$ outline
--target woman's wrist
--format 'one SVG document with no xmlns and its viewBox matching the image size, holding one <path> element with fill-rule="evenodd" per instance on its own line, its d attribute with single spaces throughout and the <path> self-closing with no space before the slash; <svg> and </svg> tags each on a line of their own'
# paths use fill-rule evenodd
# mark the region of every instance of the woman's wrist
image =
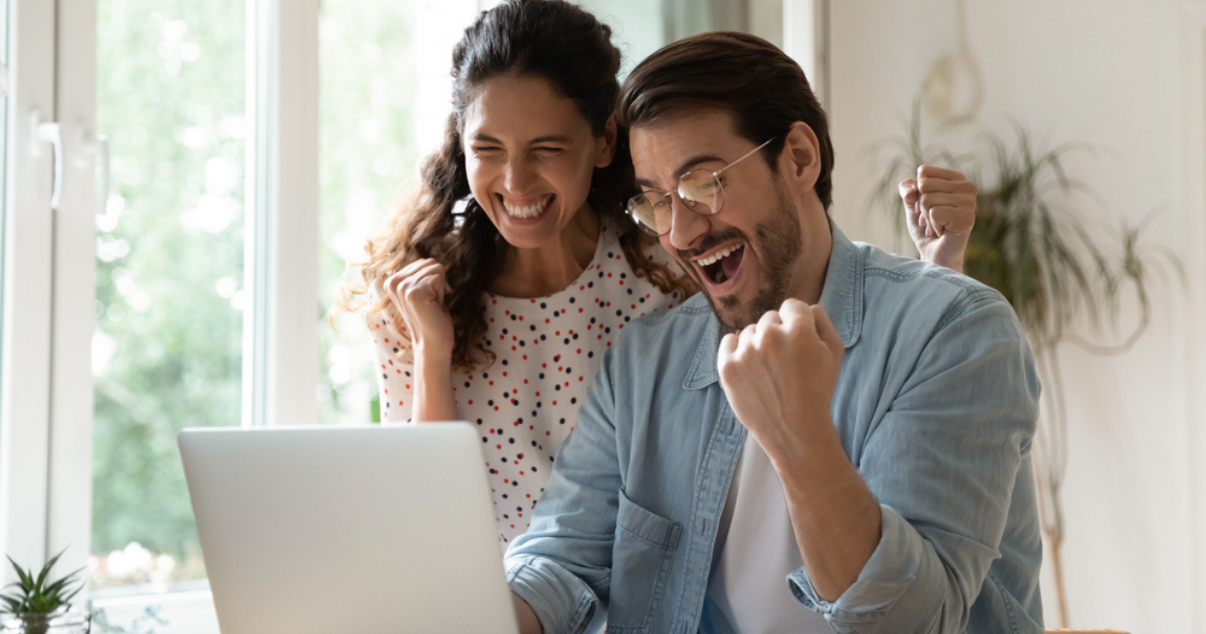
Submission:
<svg viewBox="0 0 1206 634">
<path fill-rule="evenodd" d="M 415 407 L 412 413 L 415 422 L 456 420 L 460 418 L 457 408 L 452 383 L 451 353 L 417 347 L 414 351 L 414 380 L 415 390 L 414 395 Z"/>
<path fill-rule="evenodd" d="M 418 344 L 413 347 L 415 371 L 418 375 L 428 379 L 438 379 L 442 378 L 450 380 L 451 374 L 451 350 L 436 346 Z"/>
</svg>

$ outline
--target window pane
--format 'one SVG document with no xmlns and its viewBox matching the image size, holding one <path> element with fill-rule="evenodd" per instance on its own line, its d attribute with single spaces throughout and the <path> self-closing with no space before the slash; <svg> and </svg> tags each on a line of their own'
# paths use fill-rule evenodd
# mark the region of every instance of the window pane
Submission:
<svg viewBox="0 0 1206 634">
<path fill-rule="evenodd" d="M 402 189 L 416 182 L 418 160 L 440 144 L 449 106 L 451 85 L 448 70 L 453 46 L 476 15 L 476 0 L 328 0 L 323 2 L 320 15 L 321 147 L 320 163 L 321 209 L 320 299 L 326 307 L 336 303 L 346 262 L 362 259 L 365 239 L 373 234 Z M 319 325 L 323 387 L 320 420 L 327 423 L 379 421 L 373 350 L 363 322 L 357 315 L 335 314 L 336 329 L 325 320 Z"/>
<path fill-rule="evenodd" d="M 112 150 L 112 194 L 97 227 L 97 318 L 93 344 L 95 391 L 92 583 L 102 598 L 113 588 L 141 592 L 185 587 L 206 577 L 176 442 L 176 433 L 184 427 L 240 424 L 241 400 L 245 149 L 246 125 L 245 50 L 246 10 L 244 0 L 100 0 L 98 10 L 98 131 L 109 138 Z"/>
</svg>

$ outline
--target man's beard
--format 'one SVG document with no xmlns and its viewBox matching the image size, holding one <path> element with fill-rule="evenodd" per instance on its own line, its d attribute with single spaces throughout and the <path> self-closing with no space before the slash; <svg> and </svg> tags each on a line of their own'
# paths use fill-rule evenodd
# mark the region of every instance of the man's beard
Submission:
<svg viewBox="0 0 1206 634">
<path fill-rule="evenodd" d="M 754 323 L 765 313 L 779 308 L 788 297 L 790 278 L 802 249 L 802 234 L 795 207 L 782 185 L 776 182 L 777 210 L 772 216 L 755 227 L 755 240 L 751 240 L 743 231 L 732 228 L 714 237 L 707 236 L 692 256 L 736 237 L 743 239 L 752 249 L 747 250 L 745 257 L 750 257 L 752 251 L 758 254 L 764 282 L 751 301 L 743 306 L 735 295 L 727 295 L 718 299 L 711 296 L 693 265 L 687 268 L 696 280 L 720 322 L 722 334 L 735 333 Z M 689 262 L 688 252 L 679 250 L 678 254 L 683 262 Z"/>
</svg>

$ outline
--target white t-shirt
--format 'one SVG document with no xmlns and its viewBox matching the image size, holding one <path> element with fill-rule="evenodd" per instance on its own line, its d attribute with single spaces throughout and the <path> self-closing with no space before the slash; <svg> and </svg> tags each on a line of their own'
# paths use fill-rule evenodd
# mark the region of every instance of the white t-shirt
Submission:
<svg viewBox="0 0 1206 634">
<path fill-rule="evenodd" d="M 759 443 L 750 433 L 746 439 L 729 494 L 716 547 L 720 551 L 715 561 L 707 593 L 732 632 L 769 634 L 781 632 L 831 634 L 833 630 L 823 616 L 806 608 L 795 599 L 786 580 L 787 575 L 803 565 L 788 513 L 780 479 Z"/>
<path fill-rule="evenodd" d="M 549 478 L 555 453 L 576 422 L 578 409 L 607 349 L 629 321 L 647 313 L 666 310 L 679 303 L 646 279 L 635 276 L 619 245 L 616 229 L 603 221 L 594 258 L 574 283 L 555 295 L 539 298 L 511 298 L 486 294 L 487 348 L 498 356 L 489 368 L 469 373 L 453 372 L 454 393 L 461 417 L 477 426 L 482 438 L 500 538 L 505 543 L 527 530 L 530 513 Z M 387 319 L 381 318 L 373 333 L 378 355 L 383 421 L 409 423 L 413 399 L 412 364 L 407 356 L 399 358 L 398 334 Z M 659 246 L 653 254 L 661 262 L 669 261 Z"/>
</svg>

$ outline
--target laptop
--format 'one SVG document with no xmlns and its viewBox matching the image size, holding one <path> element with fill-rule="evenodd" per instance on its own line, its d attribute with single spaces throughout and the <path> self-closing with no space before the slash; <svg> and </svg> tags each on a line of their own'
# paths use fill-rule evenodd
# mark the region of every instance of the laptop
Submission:
<svg viewBox="0 0 1206 634">
<path fill-rule="evenodd" d="M 511 596 L 505 578 L 479 437 L 472 426 L 457 422 L 407 426 L 231 428 L 187 429 L 177 437 L 220 627 L 224 634 L 430 632 L 517 633 Z"/>
</svg>

